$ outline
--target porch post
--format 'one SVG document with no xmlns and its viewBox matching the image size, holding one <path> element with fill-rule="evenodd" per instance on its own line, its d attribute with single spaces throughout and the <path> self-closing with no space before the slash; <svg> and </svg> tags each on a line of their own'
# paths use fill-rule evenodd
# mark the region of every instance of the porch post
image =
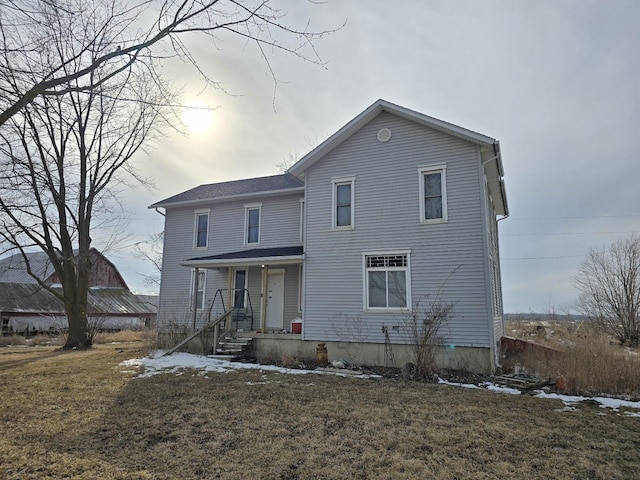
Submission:
<svg viewBox="0 0 640 480">
<path fill-rule="evenodd" d="M 233 274 L 233 267 L 229 266 L 228 269 L 228 283 L 227 304 L 226 309 L 228 310 L 234 307 L 235 293 L 233 290 L 234 281 Z"/>
<path fill-rule="evenodd" d="M 268 265 L 262 265 L 262 274 L 261 297 L 260 325 L 260 327 L 262 332 L 265 332 L 266 324 L 266 318 L 267 296 L 267 289 L 268 269 Z"/>
<path fill-rule="evenodd" d="M 199 268 L 195 267 L 193 282 L 192 295 L 193 295 L 192 302 L 192 314 L 193 330 L 197 329 L 196 328 L 197 312 L 197 298 L 199 282 Z"/>
</svg>

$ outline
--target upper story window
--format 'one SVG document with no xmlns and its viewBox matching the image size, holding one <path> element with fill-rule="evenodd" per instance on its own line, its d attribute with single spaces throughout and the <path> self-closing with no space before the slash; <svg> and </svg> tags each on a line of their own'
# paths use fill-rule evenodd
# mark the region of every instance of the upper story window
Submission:
<svg viewBox="0 0 640 480">
<path fill-rule="evenodd" d="M 332 179 L 333 192 L 332 229 L 353 229 L 355 225 L 354 218 L 354 191 L 355 177 L 347 177 L 349 178 Z"/>
<path fill-rule="evenodd" d="M 395 310 L 399 311 L 410 308 L 411 301 L 410 292 L 409 252 L 403 251 L 388 253 L 363 253 L 364 260 L 365 286 L 365 295 L 364 304 L 365 310 Z"/>
<path fill-rule="evenodd" d="M 446 165 L 437 165 L 419 168 L 420 209 L 421 223 L 439 223 L 447 221 L 446 173 Z"/>
<path fill-rule="evenodd" d="M 209 220 L 209 210 L 199 210 L 195 212 L 195 221 L 194 248 L 207 248 L 208 244 Z"/>
<path fill-rule="evenodd" d="M 262 203 L 257 203 L 255 204 L 249 204 L 245 205 L 245 244 L 250 245 L 258 245 L 260 241 L 261 207 Z"/>
</svg>

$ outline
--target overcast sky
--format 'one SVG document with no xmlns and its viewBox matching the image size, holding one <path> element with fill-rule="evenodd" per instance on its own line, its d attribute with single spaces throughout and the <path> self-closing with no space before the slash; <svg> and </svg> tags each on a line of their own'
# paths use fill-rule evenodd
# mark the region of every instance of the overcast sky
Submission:
<svg viewBox="0 0 640 480">
<path fill-rule="evenodd" d="M 198 101 L 216 108 L 211 129 L 185 137 L 170 132 L 136 160 L 140 171 L 155 178 L 156 190 L 133 190 L 124 197 L 133 233 L 117 250 L 108 252 L 134 291 L 146 291 L 139 273 L 149 269 L 125 247 L 163 229 L 163 218 L 146 206 L 196 185 L 279 173 L 277 165 L 327 137 L 380 98 L 495 138 L 501 142 L 510 217 L 499 224 L 505 312 L 564 310 L 577 299 L 572 280 L 585 253 L 637 230 L 640 220 L 637 156 L 640 149 L 640 81 L 640 27 L 640 2 L 635 0 L 461 1 L 329 0 L 320 4 L 297 1 L 281 2 L 289 8 L 288 22 L 301 26 L 309 18 L 313 29 L 330 29 L 347 22 L 343 29 L 315 43 L 318 53 L 327 64 L 324 68 L 276 53 L 267 52 L 279 81 L 276 92 L 267 67 L 252 45 L 221 37 L 216 50 L 210 44 L 195 42 L 192 47 L 204 70 L 223 85 L 226 91 L 205 89 L 198 76 L 184 68 L 167 67 L 173 83 L 184 88 L 184 102 Z"/>
</svg>

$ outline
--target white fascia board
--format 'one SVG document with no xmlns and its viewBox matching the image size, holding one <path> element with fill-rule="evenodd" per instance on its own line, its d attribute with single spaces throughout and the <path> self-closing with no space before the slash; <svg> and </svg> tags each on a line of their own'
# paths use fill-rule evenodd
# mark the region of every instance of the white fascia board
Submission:
<svg viewBox="0 0 640 480">
<path fill-rule="evenodd" d="M 381 99 L 379 99 L 335 133 L 289 168 L 287 172 L 301 179 L 303 172 L 321 158 L 337 147 L 384 111 L 462 139 L 484 147 L 492 147 L 496 143 L 495 139 L 464 128 L 406 108 Z"/>
</svg>

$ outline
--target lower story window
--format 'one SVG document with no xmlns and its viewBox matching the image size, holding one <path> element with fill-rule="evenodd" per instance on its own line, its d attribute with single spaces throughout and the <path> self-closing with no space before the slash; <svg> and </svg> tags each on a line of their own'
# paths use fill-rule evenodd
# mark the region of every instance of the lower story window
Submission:
<svg viewBox="0 0 640 480">
<path fill-rule="evenodd" d="M 234 308 L 245 308 L 245 300 L 246 278 L 246 270 L 235 270 L 235 278 L 234 301 Z"/>
<path fill-rule="evenodd" d="M 410 298 L 408 253 L 390 254 L 364 255 L 365 265 L 366 296 L 365 307 L 369 309 L 402 309 L 409 308 Z"/>
<path fill-rule="evenodd" d="M 195 270 L 192 273 L 192 280 L 191 284 L 192 288 L 191 294 L 193 298 L 193 291 L 194 283 L 196 288 L 195 305 L 197 310 L 200 310 L 204 309 L 205 303 L 205 293 L 206 275 L 206 271 L 199 270 L 198 275 L 197 282 L 198 283 L 194 282 Z"/>
</svg>

